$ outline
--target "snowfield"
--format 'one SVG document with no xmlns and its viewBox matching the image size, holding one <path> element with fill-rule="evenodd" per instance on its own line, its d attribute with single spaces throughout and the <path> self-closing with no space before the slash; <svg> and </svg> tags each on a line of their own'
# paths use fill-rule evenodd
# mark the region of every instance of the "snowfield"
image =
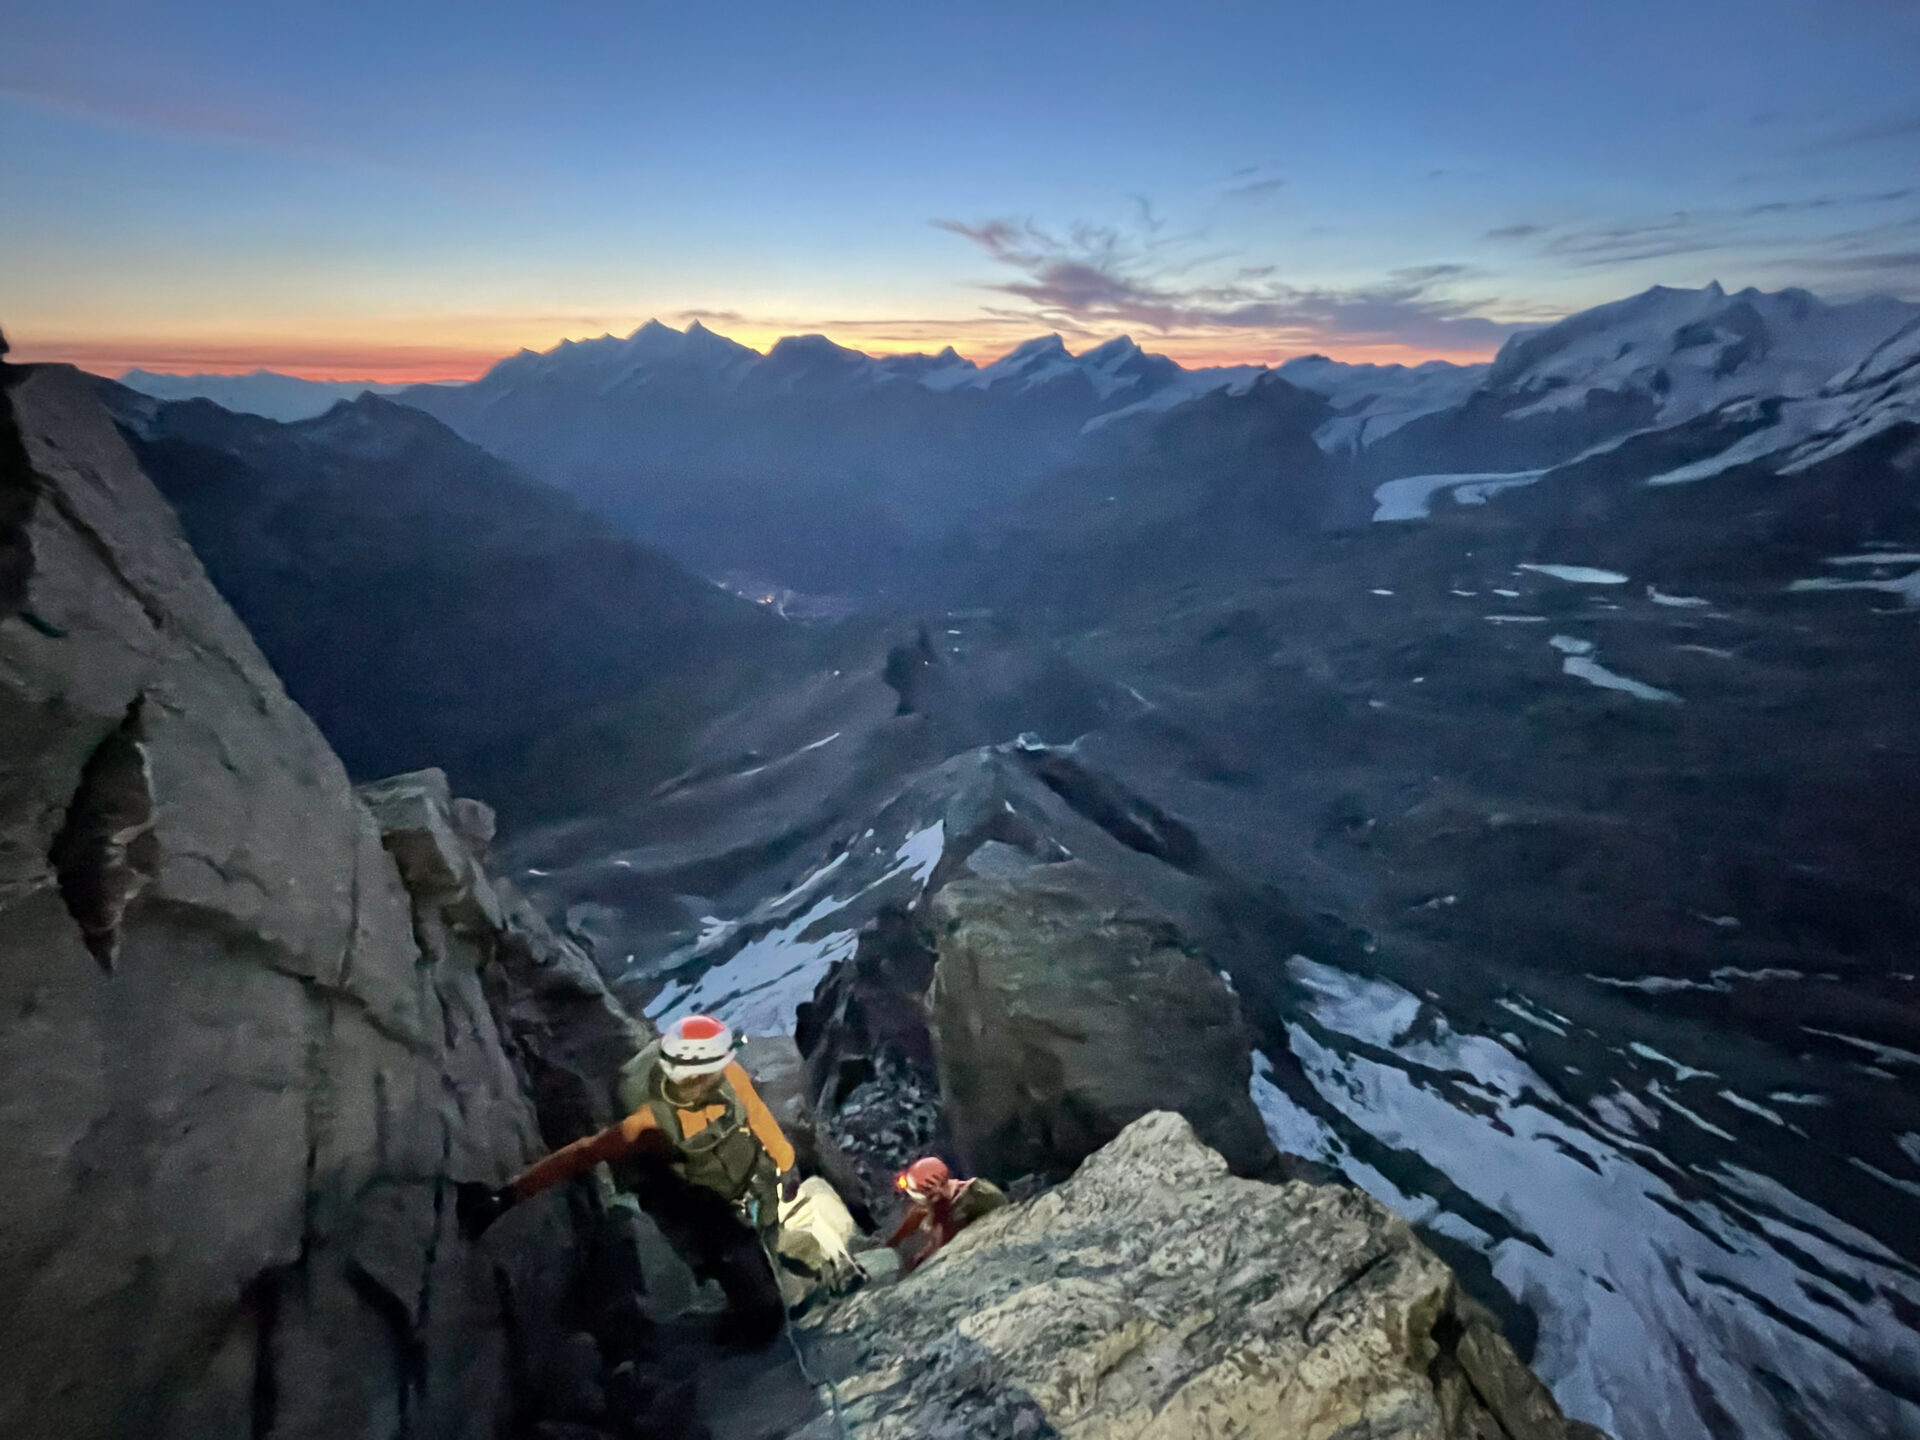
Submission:
<svg viewBox="0 0 1920 1440">
<path fill-rule="evenodd" d="M 1294 957 L 1287 968 L 1307 999 L 1288 1044 L 1312 1091 L 1297 1099 L 1277 1085 L 1273 1061 L 1257 1055 L 1251 1093 L 1278 1147 L 1329 1164 L 1415 1223 L 1486 1254 L 1498 1282 L 1541 1317 L 1535 1366 L 1568 1412 L 1626 1440 L 1770 1440 L 1804 1434 L 1849 1436 L 1920 1434 L 1920 1360 L 1902 1318 L 1920 1304 L 1920 1270 L 1783 1185 L 1742 1165 L 1735 1134 L 1701 1113 L 1717 1101 L 1780 1126 L 1780 1114 L 1716 1084 L 1707 1069 L 1637 1046 L 1667 1077 L 1643 1076 L 1638 1093 L 1621 1085 L 1588 1109 L 1573 1106 L 1526 1059 L 1517 1038 L 1457 1033 L 1432 1004 L 1397 986 Z M 1669 1115 L 1725 1151 L 1710 1164 L 1676 1162 L 1662 1148 Z M 1817 1433 L 1784 1420 L 1779 1390 L 1795 1393 L 1799 1412 L 1823 1418 Z M 1562 1031 L 1571 1023 L 1514 996 L 1520 1018 Z M 1660 1358 L 1686 1355 L 1693 1373 Z"/>
</svg>

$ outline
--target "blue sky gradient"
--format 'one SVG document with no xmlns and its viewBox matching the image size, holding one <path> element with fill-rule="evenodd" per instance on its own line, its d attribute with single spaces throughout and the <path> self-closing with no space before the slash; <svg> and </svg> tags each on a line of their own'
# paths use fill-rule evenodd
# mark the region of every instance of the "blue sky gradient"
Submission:
<svg viewBox="0 0 1920 1440">
<path fill-rule="evenodd" d="M 95 368 L 278 369 L 359 379 L 467 375 L 512 349 L 695 317 L 750 344 L 809 330 L 870 350 L 957 348 L 983 358 L 1043 329 L 1088 343 L 1124 332 L 1183 360 L 1276 360 L 1315 349 L 1353 360 L 1484 357 L 1513 328 L 1657 284 L 1805 285 L 1824 295 L 1920 294 L 1920 6 L 1911 0 L 1621 0 L 1604 7 L 1382 0 L 1366 8 L 1241 0 L 966 5 L 554 3 L 395 6 L 71 1 L 0 14 L 1 322 L 26 358 L 72 358 Z"/>
</svg>

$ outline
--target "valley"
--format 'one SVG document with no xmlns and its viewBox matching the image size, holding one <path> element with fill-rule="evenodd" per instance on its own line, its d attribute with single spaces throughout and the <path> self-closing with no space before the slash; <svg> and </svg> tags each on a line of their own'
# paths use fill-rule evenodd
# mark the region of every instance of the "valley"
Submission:
<svg viewBox="0 0 1920 1440">
<path fill-rule="evenodd" d="M 515 356 L 479 382 L 354 403 L 304 425 L 312 454 L 348 455 L 339 428 L 434 414 L 433 446 L 519 466 L 598 517 L 658 550 L 600 572 L 561 560 L 582 589 L 453 592 L 440 645 L 514 660 L 383 712 L 314 710 L 329 735 L 363 724 L 467 767 L 454 778 L 512 814 L 500 861 L 632 1006 L 658 1020 L 707 1009 L 754 1034 L 787 1035 L 898 916 L 920 925 L 952 884 L 1081 863 L 1118 882 L 1229 976 L 1257 1052 L 1250 1093 L 1278 1149 L 1365 1188 L 1407 1217 L 1502 1319 L 1569 1413 L 1624 1437 L 1891 1436 L 1920 1425 L 1920 1250 L 1911 1221 L 1920 1187 L 1920 682 L 1913 665 L 1920 524 L 1920 307 L 1719 290 L 1655 290 L 1512 341 L 1491 366 L 1374 370 L 1301 360 L 1272 371 L 1187 371 L 1118 341 L 1075 357 L 1055 338 L 978 368 L 951 355 L 874 360 L 804 336 L 761 356 L 695 325 Z M 293 573 L 328 617 L 353 587 L 292 557 L 264 576 L 256 534 L 193 502 L 207 465 L 161 446 L 249 454 L 227 420 L 117 405 L 211 571 L 296 694 L 322 640 L 269 618 Z M 523 719 L 512 776 L 433 728 L 455 707 Z M 480 638 L 528 592 L 550 651 Z M 856 1112 L 923 1089 L 868 1056 Z M 730 574 L 809 605 L 750 604 L 694 577 Z M 608 577 L 645 563 L 655 590 L 624 592 Z"/>
</svg>

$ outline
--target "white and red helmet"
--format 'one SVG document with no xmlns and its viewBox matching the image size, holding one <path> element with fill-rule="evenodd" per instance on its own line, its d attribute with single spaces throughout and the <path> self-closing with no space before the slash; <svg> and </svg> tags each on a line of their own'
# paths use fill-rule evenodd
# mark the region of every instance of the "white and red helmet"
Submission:
<svg viewBox="0 0 1920 1440">
<path fill-rule="evenodd" d="M 924 1202 L 945 1190 L 951 1182 L 951 1172 L 945 1162 L 936 1156 L 927 1156 L 915 1160 L 896 1176 L 896 1186 L 913 1201 Z"/>
<path fill-rule="evenodd" d="M 661 1040 L 661 1067 L 667 1079 L 677 1081 L 714 1074 L 723 1070 L 734 1059 L 735 1037 L 729 1026 L 709 1015 L 692 1015 L 674 1021 L 663 1034 Z"/>
</svg>

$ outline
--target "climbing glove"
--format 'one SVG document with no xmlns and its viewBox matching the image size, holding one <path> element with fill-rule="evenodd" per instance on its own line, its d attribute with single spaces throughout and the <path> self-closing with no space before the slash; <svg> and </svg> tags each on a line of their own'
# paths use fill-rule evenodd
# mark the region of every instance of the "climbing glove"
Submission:
<svg viewBox="0 0 1920 1440">
<path fill-rule="evenodd" d="M 478 1239 L 503 1214 L 515 1203 L 517 1198 L 511 1189 L 498 1189 L 476 1182 L 463 1182 L 456 1187 L 456 1213 L 463 1232 L 471 1239 Z"/>
<path fill-rule="evenodd" d="M 796 1199 L 801 1186 L 802 1180 L 797 1169 L 789 1169 L 780 1178 L 780 1197 L 783 1203 L 791 1203 Z"/>
</svg>

